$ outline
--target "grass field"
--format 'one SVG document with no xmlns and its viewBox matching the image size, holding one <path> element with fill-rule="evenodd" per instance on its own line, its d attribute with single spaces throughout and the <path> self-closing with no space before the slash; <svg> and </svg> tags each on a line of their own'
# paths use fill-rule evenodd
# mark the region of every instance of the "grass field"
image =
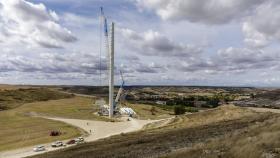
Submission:
<svg viewBox="0 0 280 158">
<path fill-rule="evenodd" d="M 57 91 L 46 88 L 23 88 L 13 89 L 10 87 L 9 86 L 10 89 L 5 89 L 0 87 L 0 111 L 2 110 L 6 110 L 15 108 L 20 106 L 26 103 L 30 103 L 40 101 L 56 100 L 58 99 L 69 98 L 73 97 L 73 95 L 59 92 Z"/>
<path fill-rule="evenodd" d="M 51 142 L 57 140 L 61 140 L 75 137 L 80 135 L 81 131 L 73 127 L 60 122 L 53 121 L 41 118 L 35 117 L 30 116 L 35 114 L 52 117 L 57 117 L 95 120 L 110 121 L 110 119 L 103 117 L 98 116 L 93 114 L 97 109 L 92 104 L 93 100 L 91 98 L 79 97 L 74 97 L 72 98 L 64 99 L 30 103 L 25 104 L 17 108 L 0 112 L 0 151 L 8 150 L 13 149 L 39 144 Z M 131 105 L 140 116 L 146 116 L 140 118 L 151 118 L 149 119 L 161 118 L 164 114 L 168 114 L 168 111 L 163 111 L 158 108 L 156 110 L 155 115 L 152 115 L 150 111 L 151 106 L 145 105 Z M 58 130 L 64 133 L 62 136 L 56 137 L 50 137 L 49 132 L 53 130 Z"/>
<path fill-rule="evenodd" d="M 27 146 L 44 143 L 51 142 L 57 140 L 61 140 L 74 137 L 79 136 L 81 132 L 80 130 L 66 124 L 58 122 L 48 120 L 40 118 L 34 118 L 20 114 L 15 111 L 2 111 L 0 114 L 0 151 L 8 150 L 12 149 L 21 148 Z M 49 134 L 53 130 L 58 130 L 64 133 L 60 136 L 56 137 L 50 137 Z"/>
<path fill-rule="evenodd" d="M 92 106 L 92 99 L 83 97 L 74 97 L 72 98 L 46 101 L 30 103 L 25 104 L 17 108 L 0 112 L 0 151 L 38 144 L 50 142 L 56 140 L 61 140 L 75 137 L 81 134 L 81 131 L 71 126 L 58 122 L 36 117 L 32 117 L 32 115 L 39 115 L 53 117 L 73 118 L 78 119 L 86 119 L 99 120 L 110 121 L 107 118 L 98 116 L 93 114 L 97 109 Z M 64 133 L 62 136 L 56 137 L 50 137 L 49 132 L 53 130 L 58 130 Z"/>
<path fill-rule="evenodd" d="M 93 104 L 93 100 L 92 98 L 80 97 L 72 97 L 74 98 L 56 100 L 52 100 L 48 101 L 31 103 L 25 104 L 15 110 L 19 112 L 20 113 L 26 113 L 24 114 L 31 113 L 35 113 L 46 116 L 55 117 L 71 118 L 78 119 L 87 119 L 98 120 L 109 121 L 109 119 L 95 115 L 94 113 L 98 111 L 98 107 L 94 106 Z"/>
<path fill-rule="evenodd" d="M 8 110 L 0 111 L 0 151 L 19 148 L 21 147 L 46 143 L 57 140 L 61 140 L 75 137 L 81 134 L 80 130 L 60 122 L 57 122 L 33 116 L 61 117 L 64 118 L 83 119 L 107 121 L 112 121 L 106 117 L 101 117 L 95 114 L 98 110 L 98 107 L 94 105 L 94 98 L 76 96 L 76 98 L 67 94 L 45 88 L 37 88 L 33 89 L 26 88 L 28 89 L 16 89 L 2 90 L 0 93 L 0 98 L 5 101 L 10 100 L 11 104 L 18 103 L 20 104 Z M 153 113 L 150 111 L 153 106 L 145 105 L 130 105 L 142 119 L 152 119 L 161 118 L 169 113 L 169 112 L 156 107 Z M 50 137 L 49 134 L 53 130 L 58 130 L 64 133 L 62 136 L 56 137 Z M 55 100 L 49 100 L 51 99 L 57 99 Z M 59 99 L 64 98 L 66 99 Z"/>
</svg>

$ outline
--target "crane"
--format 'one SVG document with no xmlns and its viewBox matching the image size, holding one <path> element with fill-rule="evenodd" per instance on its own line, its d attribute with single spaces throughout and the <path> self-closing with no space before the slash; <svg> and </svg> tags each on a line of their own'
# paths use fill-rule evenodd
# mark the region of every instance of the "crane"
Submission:
<svg viewBox="0 0 280 158">
<path fill-rule="evenodd" d="M 109 58 L 108 67 L 110 69 L 109 74 L 109 117 L 112 117 L 117 111 L 117 106 L 119 102 L 123 92 L 124 88 L 124 84 L 125 84 L 122 71 L 120 71 L 121 79 L 122 79 L 122 83 L 117 94 L 116 98 L 114 100 L 114 23 L 112 23 L 110 33 L 110 37 L 109 34 L 108 30 L 107 19 L 105 15 L 102 6 L 100 9 L 101 14 L 100 33 L 100 81 L 101 79 L 101 56 L 102 48 L 101 50 L 102 40 L 102 28 L 103 30 L 103 34 L 105 37 L 105 48 L 107 57 Z"/>
<path fill-rule="evenodd" d="M 120 100 L 122 93 L 124 89 L 124 85 L 125 83 L 122 71 L 120 71 L 121 78 L 122 82 L 122 84 L 121 84 L 116 97 L 115 100 L 114 104 L 114 108 L 115 110 Z"/>
</svg>

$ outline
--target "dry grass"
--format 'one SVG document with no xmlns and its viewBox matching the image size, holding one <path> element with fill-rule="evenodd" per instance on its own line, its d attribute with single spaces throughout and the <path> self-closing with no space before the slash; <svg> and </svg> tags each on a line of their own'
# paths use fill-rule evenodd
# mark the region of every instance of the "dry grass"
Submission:
<svg viewBox="0 0 280 158">
<path fill-rule="evenodd" d="M 50 142 L 56 140 L 61 140 L 74 137 L 80 135 L 82 132 L 75 128 L 60 122 L 51 121 L 41 118 L 35 117 L 37 118 L 31 116 L 35 115 L 39 115 L 53 117 L 58 117 L 80 119 L 98 120 L 107 121 L 112 121 L 105 117 L 101 117 L 94 114 L 99 108 L 92 104 L 94 103 L 94 99 L 85 97 L 73 97 L 71 98 L 27 103 L 13 109 L 0 112 L 0 151 L 14 149 L 21 147 L 44 143 Z M 136 107 L 136 112 L 148 118 L 155 118 L 162 114 L 167 112 L 161 110 L 157 108 L 155 114 L 156 115 L 148 114 L 150 106 L 144 106 L 143 109 L 140 105 Z M 62 136 L 53 138 L 49 136 L 49 132 L 53 130 L 58 130 L 64 133 Z M 33 97 L 38 97 L 49 94 L 50 90 L 49 92 L 45 87 L 38 95 Z M 12 91 L 17 92 L 21 91 L 26 92 L 22 89 L 18 91 L 17 87 L 8 86 L 2 88 L 14 88 L 9 90 L 9 94 Z M 27 96 L 25 97 L 18 97 L 18 99 L 23 99 L 30 98 L 30 95 L 18 95 L 21 96 Z M 39 88 L 32 90 L 38 91 L 41 89 Z M 56 93 L 60 93 L 53 90 Z M 14 93 L 10 95 L 15 95 Z"/>
<path fill-rule="evenodd" d="M 8 150 L 12 149 L 21 148 L 27 146 L 59 140 L 75 137 L 80 135 L 80 130 L 77 129 L 63 123 L 48 120 L 40 118 L 33 118 L 26 116 L 21 115 L 14 111 L 4 111 L 0 113 L 0 151 Z M 56 137 L 50 137 L 49 134 L 53 130 L 58 130 L 64 133 L 60 136 Z"/>
<path fill-rule="evenodd" d="M 177 128 L 188 128 L 206 125 L 220 122 L 225 121 L 235 120 L 241 118 L 249 117 L 257 114 L 253 110 L 249 110 L 245 108 L 242 108 L 231 105 L 225 105 L 214 109 L 206 110 L 202 112 L 177 116 L 168 123 L 163 126 L 160 127 L 160 129 L 165 130 L 171 130 Z"/>
<path fill-rule="evenodd" d="M 14 85 L 0 84 L 0 90 L 14 90 L 22 88 L 23 89 L 27 89 L 32 87 L 30 86 L 24 86 L 18 85 Z"/>
<path fill-rule="evenodd" d="M 43 102 L 38 102 L 25 104 L 15 110 L 19 112 L 20 113 L 26 114 L 31 113 L 35 113 L 47 116 L 54 117 L 72 118 L 75 119 L 84 119 L 97 120 L 110 121 L 109 119 L 95 115 L 94 113 L 98 111 L 98 107 L 97 107 L 93 104 L 94 100 L 92 98 L 80 97 L 72 97 L 74 98 L 56 100 L 52 100 Z"/>
<path fill-rule="evenodd" d="M 255 121 L 249 126 L 241 130 L 230 131 L 221 137 L 216 139 L 212 139 L 211 141 L 207 141 L 201 144 L 197 144 L 190 148 L 175 151 L 165 157 L 178 158 L 185 158 L 186 155 L 190 155 L 195 158 L 197 157 L 212 158 L 226 157 L 231 158 L 248 158 L 275 157 L 280 157 L 280 115 L 267 113 L 265 114 L 271 117 L 263 121 Z M 264 115 L 262 112 L 257 115 Z M 251 115 L 255 117 L 256 115 Z"/>
<path fill-rule="evenodd" d="M 191 155 L 191 157 L 217 158 L 221 157 L 234 158 L 248 158 L 275 157 L 280 157 L 280 130 L 279 119 L 279 115 L 277 118 L 273 118 L 269 120 L 263 122 L 259 122 L 259 124 L 255 124 L 246 128 L 245 130 L 236 131 L 231 133 L 230 132 L 220 138 L 216 139 L 212 139 L 212 140 L 201 144 L 197 144 L 191 148 L 184 149 L 175 151 L 165 157 L 176 158 L 185 158 L 186 155 Z"/>
<path fill-rule="evenodd" d="M 71 118 L 82 119 L 103 120 L 108 121 L 109 119 L 97 116 L 93 114 L 96 110 L 92 105 L 92 99 L 88 98 L 80 97 L 74 97 L 67 99 L 53 100 L 41 102 L 28 103 L 21 106 L 17 108 L 0 112 L 0 151 L 19 148 L 26 146 L 34 145 L 51 142 L 57 140 L 61 140 L 75 137 L 81 135 L 81 130 L 66 124 L 59 122 L 48 120 L 41 118 L 35 117 L 31 117 L 31 114 L 36 114 L 53 117 L 58 117 Z M 58 137 L 50 137 L 49 134 L 53 130 L 58 130 L 64 133 Z"/>
<path fill-rule="evenodd" d="M 18 107 L 26 103 L 30 103 L 40 101 L 54 100 L 58 99 L 69 98 L 73 97 L 73 95 L 69 94 L 62 93 L 54 90 L 52 90 L 45 88 L 24 88 L 26 89 L 21 88 L 19 89 L 12 89 L 6 90 L 8 89 L 2 90 L 4 89 L 0 90 L 0 111 L 2 110 L 6 110 Z"/>
<path fill-rule="evenodd" d="M 167 125 L 161 128 L 151 129 L 139 132 L 117 136 L 95 142 L 85 144 L 58 151 L 36 156 L 34 158 L 53 158 L 57 157 L 64 158 L 92 158 L 97 157 L 101 158 L 122 157 L 132 157 L 136 158 L 149 157 L 159 157 L 163 156 L 168 157 L 205 157 L 204 153 L 210 153 L 207 157 L 218 157 L 218 153 L 226 147 L 223 143 L 218 148 L 219 150 L 195 150 L 187 150 L 190 149 L 194 149 L 217 140 L 223 140 L 225 142 L 231 141 L 229 142 L 235 143 L 233 139 L 222 139 L 226 136 L 232 136 L 244 133 L 248 129 L 254 127 L 252 126 L 260 127 L 259 124 L 267 125 L 267 121 L 273 122 L 280 117 L 279 115 L 266 113 L 259 114 L 249 110 L 227 106 L 212 110 L 185 116 L 177 117 Z M 244 146 L 241 146 L 234 151 L 241 154 L 236 156 L 226 155 L 221 157 L 238 157 L 243 153 L 241 149 Z M 277 132 L 276 124 L 267 129 L 267 131 L 274 128 Z M 196 118 L 201 118 L 197 121 L 195 121 Z M 247 150 L 245 155 L 249 155 Z M 221 143 L 219 141 L 215 143 L 217 144 Z M 260 133 L 264 133 L 263 131 L 259 131 Z M 259 152 L 256 156 L 260 156 Z M 261 147 L 259 150 L 265 148 Z M 257 131 L 258 127 L 254 130 Z M 267 137 L 262 140 L 268 139 Z M 212 115 L 213 118 L 209 117 Z M 239 144 L 235 146 L 238 147 Z"/>
<path fill-rule="evenodd" d="M 126 106 L 131 108 L 136 112 L 139 119 L 161 119 L 170 117 L 170 115 L 174 112 L 172 111 L 164 110 L 158 107 L 150 105 L 144 104 L 126 104 Z M 154 108 L 154 113 L 153 110 L 150 109 Z"/>
</svg>

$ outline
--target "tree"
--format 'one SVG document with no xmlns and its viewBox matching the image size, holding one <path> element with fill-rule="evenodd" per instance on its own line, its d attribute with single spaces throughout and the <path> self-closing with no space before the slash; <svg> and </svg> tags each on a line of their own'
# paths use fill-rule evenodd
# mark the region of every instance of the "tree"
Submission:
<svg viewBox="0 0 280 158">
<path fill-rule="evenodd" d="M 180 115 L 185 113 L 186 111 L 185 107 L 183 106 L 174 106 L 174 114 L 176 115 Z"/>
<path fill-rule="evenodd" d="M 155 107 L 153 105 L 150 110 L 152 115 L 155 115 L 156 111 Z"/>
</svg>

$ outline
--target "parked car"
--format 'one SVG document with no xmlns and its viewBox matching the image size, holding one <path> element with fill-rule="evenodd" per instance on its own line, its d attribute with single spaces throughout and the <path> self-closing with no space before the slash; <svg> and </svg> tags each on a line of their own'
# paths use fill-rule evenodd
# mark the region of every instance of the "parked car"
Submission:
<svg viewBox="0 0 280 158">
<path fill-rule="evenodd" d="M 84 138 L 83 137 L 79 137 L 78 139 L 83 142 L 84 142 Z"/>
<path fill-rule="evenodd" d="M 75 141 L 78 145 L 78 143 L 83 143 L 84 142 L 84 138 L 82 137 L 78 137 L 80 138 L 76 138 Z"/>
<path fill-rule="evenodd" d="M 40 145 L 42 146 L 38 146 L 32 149 L 34 150 L 32 151 L 36 152 L 45 151 L 46 150 L 44 146 Z"/>
<path fill-rule="evenodd" d="M 57 141 L 53 143 L 50 145 L 53 147 L 60 147 L 64 145 L 62 141 Z"/>
<path fill-rule="evenodd" d="M 66 144 L 70 145 L 71 144 L 75 144 L 77 142 L 74 140 L 69 140 Z"/>
</svg>

